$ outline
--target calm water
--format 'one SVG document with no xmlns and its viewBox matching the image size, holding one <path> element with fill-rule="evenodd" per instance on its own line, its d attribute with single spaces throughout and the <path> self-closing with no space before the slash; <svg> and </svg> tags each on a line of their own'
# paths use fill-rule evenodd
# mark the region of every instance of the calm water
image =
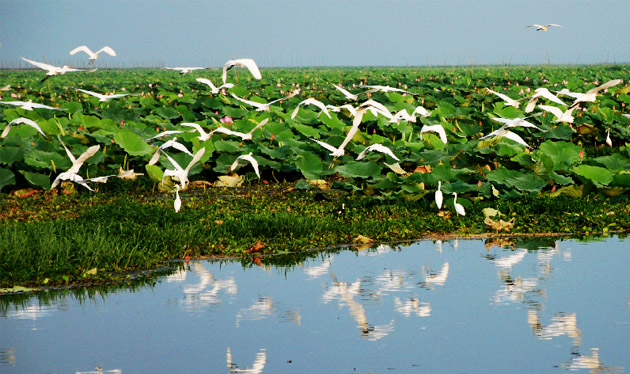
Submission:
<svg viewBox="0 0 630 374">
<path fill-rule="evenodd" d="M 630 240 L 614 237 L 588 242 L 548 239 L 513 243 L 513 248 L 495 246 L 482 240 L 425 241 L 401 246 L 385 246 L 359 251 L 343 250 L 322 254 L 294 265 L 245 267 L 239 262 L 192 262 L 169 276 L 160 277 L 155 284 L 128 289 L 51 292 L 25 299 L 0 297 L 0 373 L 410 373 L 474 373 L 621 372 L 630 370 Z"/>
</svg>

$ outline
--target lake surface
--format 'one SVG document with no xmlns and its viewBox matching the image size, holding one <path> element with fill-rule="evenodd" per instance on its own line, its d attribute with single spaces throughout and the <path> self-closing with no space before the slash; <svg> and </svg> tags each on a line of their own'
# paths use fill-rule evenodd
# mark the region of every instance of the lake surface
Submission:
<svg viewBox="0 0 630 374">
<path fill-rule="evenodd" d="M 425 241 L 360 250 L 338 249 L 332 252 L 314 254 L 296 264 L 257 266 L 253 263 L 194 261 L 167 276 L 154 276 L 150 283 L 129 288 L 50 291 L 27 297 L 0 297 L 0 373 L 427 373 L 541 373 L 556 372 L 621 373 L 630 368 L 630 239 L 615 236 L 586 242 L 548 238 L 501 243 L 484 240 Z"/>
</svg>

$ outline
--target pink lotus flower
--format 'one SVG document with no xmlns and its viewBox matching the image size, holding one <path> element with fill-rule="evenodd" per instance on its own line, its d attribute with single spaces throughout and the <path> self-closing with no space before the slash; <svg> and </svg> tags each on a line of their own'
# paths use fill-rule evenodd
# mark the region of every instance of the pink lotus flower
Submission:
<svg viewBox="0 0 630 374">
<path fill-rule="evenodd" d="M 233 118 L 228 116 L 226 116 L 220 119 L 221 124 L 222 123 L 231 123 L 233 122 Z"/>
</svg>

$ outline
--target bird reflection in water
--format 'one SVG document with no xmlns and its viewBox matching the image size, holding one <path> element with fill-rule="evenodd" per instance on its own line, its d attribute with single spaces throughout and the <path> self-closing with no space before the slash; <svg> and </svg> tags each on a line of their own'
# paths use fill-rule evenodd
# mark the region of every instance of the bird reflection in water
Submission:
<svg viewBox="0 0 630 374">
<path fill-rule="evenodd" d="M 226 355 L 227 363 L 227 367 L 230 374 L 238 373 L 247 374 L 260 374 L 264 369 L 266 362 L 266 353 L 265 349 L 261 349 L 257 354 L 254 362 L 251 368 L 247 367 L 243 368 L 239 368 L 238 365 L 233 362 L 232 357 L 231 350 L 228 346 Z"/>
</svg>

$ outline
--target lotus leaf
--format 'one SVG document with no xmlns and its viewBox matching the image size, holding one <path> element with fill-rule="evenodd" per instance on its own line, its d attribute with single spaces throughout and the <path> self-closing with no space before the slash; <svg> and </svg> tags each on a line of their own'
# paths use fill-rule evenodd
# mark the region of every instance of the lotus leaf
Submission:
<svg viewBox="0 0 630 374">
<path fill-rule="evenodd" d="M 585 178 L 590 181 L 594 184 L 599 187 L 610 184 L 612 182 L 614 174 L 604 168 L 596 166 L 586 165 L 585 164 L 573 167 L 572 171 L 576 174 Z"/>
<path fill-rule="evenodd" d="M 149 145 L 141 139 L 138 135 L 131 131 L 127 130 L 123 130 L 114 135 L 114 141 L 130 155 L 135 156 L 141 156 L 148 155 L 154 152 L 154 148 Z"/>
<path fill-rule="evenodd" d="M 2 168 L 0 168 L 0 191 L 6 186 L 15 184 L 15 178 L 14 173 L 10 170 Z"/>
<path fill-rule="evenodd" d="M 27 181 L 33 185 L 43 188 L 45 190 L 49 190 L 51 186 L 51 184 L 50 175 L 30 172 L 23 172 L 23 174 Z"/>
</svg>

